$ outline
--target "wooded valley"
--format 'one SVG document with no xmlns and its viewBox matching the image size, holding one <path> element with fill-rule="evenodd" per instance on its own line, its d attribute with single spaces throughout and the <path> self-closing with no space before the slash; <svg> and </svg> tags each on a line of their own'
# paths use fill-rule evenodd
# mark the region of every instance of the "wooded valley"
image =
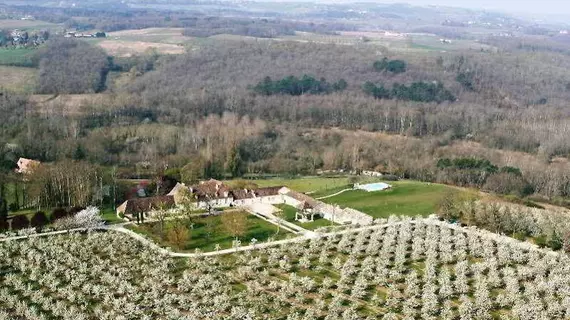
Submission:
<svg viewBox="0 0 570 320">
<path fill-rule="evenodd" d="M 566 104 L 570 97 L 569 50 L 544 39 L 544 45 L 528 48 L 529 35 L 501 42 L 491 35 L 483 40 L 495 50 L 400 50 L 361 39 L 351 46 L 322 41 L 297 41 L 293 38 L 265 39 L 303 32 L 339 37 L 339 32 L 359 29 L 355 26 L 341 26 L 333 19 L 315 25 L 283 20 L 234 19 L 194 17 L 149 10 L 131 12 L 128 21 L 136 24 L 117 27 L 98 25 L 82 27 L 107 31 L 130 28 L 182 26 L 178 35 L 203 39 L 184 47 L 186 53 L 177 55 L 159 54 L 155 49 L 128 56 L 110 56 L 93 41 L 52 35 L 46 43 L 33 50 L 27 66 L 36 72 L 33 89 L 26 92 L 4 88 L 0 95 L 0 152 L 6 177 L 20 156 L 56 165 L 70 160 L 94 169 L 84 171 L 94 186 L 115 176 L 121 178 L 155 178 L 167 174 L 176 180 L 250 176 L 265 174 L 313 174 L 329 170 L 375 170 L 400 177 L 479 188 L 498 193 L 560 200 L 570 194 L 569 151 L 570 112 Z M 442 161 L 488 161 L 493 170 L 476 166 L 441 166 Z M 72 20 L 64 20 L 72 11 L 50 9 L 55 15 L 49 21 L 72 27 Z M 116 20 L 121 14 L 86 10 L 84 22 L 96 17 Z M 148 23 L 156 16 L 157 25 L 136 25 L 137 16 Z M 216 38 L 215 34 L 230 34 L 247 38 Z M 25 10 L 43 19 L 41 13 L 31 7 Z"/>
</svg>

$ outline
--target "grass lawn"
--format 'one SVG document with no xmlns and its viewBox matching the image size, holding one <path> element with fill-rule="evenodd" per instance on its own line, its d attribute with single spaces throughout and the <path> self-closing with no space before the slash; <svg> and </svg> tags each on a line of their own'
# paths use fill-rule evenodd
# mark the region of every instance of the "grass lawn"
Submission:
<svg viewBox="0 0 570 320">
<path fill-rule="evenodd" d="M 104 208 L 99 210 L 103 220 L 108 224 L 114 224 L 124 222 L 121 218 L 117 217 L 116 211 L 111 208 Z"/>
<path fill-rule="evenodd" d="M 343 189 L 350 186 L 349 176 L 337 176 L 333 177 L 304 177 L 287 179 L 285 178 L 280 178 L 257 180 L 251 180 L 260 187 L 279 186 L 285 186 L 299 192 L 312 192 L 329 194 L 334 192 L 327 192 L 339 189 Z M 378 179 L 367 177 L 359 177 L 359 183 L 368 182 L 379 181 Z"/>
<path fill-rule="evenodd" d="M 387 182 L 394 187 L 390 190 L 373 192 L 368 192 L 360 190 L 346 192 L 334 197 L 321 200 L 327 203 L 337 204 L 343 207 L 350 207 L 368 214 L 376 218 L 386 218 L 393 214 L 398 215 L 403 215 L 414 216 L 418 215 L 427 216 L 435 212 L 436 206 L 439 201 L 451 187 L 439 184 L 427 183 L 412 181 L 399 181 L 395 182 Z"/>
<path fill-rule="evenodd" d="M 314 230 L 323 227 L 328 227 L 338 225 L 328 220 L 323 218 L 319 218 L 315 217 L 315 221 L 311 222 L 303 223 L 295 220 L 295 214 L 297 210 L 293 207 L 285 204 L 275 205 L 275 206 L 282 210 L 284 214 L 283 217 L 285 220 L 299 226 L 308 230 Z"/>
<path fill-rule="evenodd" d="M 159 228 L 157 223 L 149 223 L 138 225 L 131 225 L 129 228 L 150 238 L 159 245 L 165 247 L 170 247 L 178 251 L 187 252 L 193 252 L 197 247 L 203 251 L 211 251 L 215 250 L 215 245 L 219 244 L 222 249 L 227 249 L 232 247 L 233 236 L 225 230 L 222 224 L 221 215 L 199 218 L 193 220 L 194 225 L 191 230 L 189 240 L 181 247 L 161 238 Z M 290 234 L 282 228 L 277 235 L 277 226 L 244 212 L 239 213 L 247 216 L 247 230 L 245 235 L 239 239 L 242 241 L 242 246 L 249 245 L 250 241 L 254 238 L 261 242 L 265 241 L 270 238 L 277 240 L 286 238 Z M 208 229 L 211 229 L 211 233 L 208 237 Z M 211 228 L 207 227 L 209 222 L 212 226 Z"/>
<path fill-rule="evenodd" d="M 0 48 L 0 65 L 4 65 L 19 66 L 28 67 L 32 65 L 31 57 L 35 53 L 35 49 L 19 48 Z"/>
</svg>

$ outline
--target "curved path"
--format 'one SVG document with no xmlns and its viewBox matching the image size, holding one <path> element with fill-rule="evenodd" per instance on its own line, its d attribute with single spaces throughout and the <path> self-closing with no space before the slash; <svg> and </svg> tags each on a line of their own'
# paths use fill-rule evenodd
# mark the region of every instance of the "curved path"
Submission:
<svg viewBox="0 0 570 320">
<path fill-rule="evenodd" d="M 334 197 L 341 194 L 345 192 L 355 190 L 351 188 L 352 189 L 344 189 L 340 191 L 333 194 L 317 198 L 315 199 L 317 200 L 321 200 L 329 198 Z"/>
<path fill-rule="evenodd" d="M 428 224 L 442 226 L 469 234 L 475 233 L 481 237 L 496 241 L 506 242 L 523 248 L 529 250 L 539 250 L 547 254 L 558 255 L 561 253 L 542 249 L 533 243 L 520 241 L 513 238 L 498 234 L 485 230 L 472 227 L 464 227 L 430 218 L 418 220 L 412 220 L 375 225 L 358 228 L 351 228 L 339 231 L 319 234 L 315 233 L 310 233 L 294 238 L 270 242 L 260 243 L 253 245 L 202 253 L 177 253 L 161 247 L 152 241 L 137 233 L 124 227 L 124 226 L 133 223 L 125 223 L 100 227 L 90 230 L 103 230 L 119 232 L 123 233 L 144 244 L 157 250 L 163 254 L 173 257 L 180 257 L 191 258 L 205 256 L 214 256 L 259 249 L 291 243 L 300 242 L 311 239 L 321 238 L 349 233 L 355 233 L 363 231 L 400 225 L 406 223 L 415 223 L 422 222 Z M 88 229 L 82 228 L 63 231 L 57 231 L 31 235 L 2 238 L 0 242 L 30 238 L 55 235 L 78 231 L 87 231 Z"/>
<path fill-rule="evenodd" d="M 170 251 L 157 245 L 153 242 L 143 236 L 121 226 L 114 228 L 108 228 L 111 230 L 125 233 L 171 257 L 182 257 L 191 258 L 203 256 L 215 256 L 253 250 L 281 245 L 291 243 L 301 242 L 306 240 L 322 238 L 349 233 L 356 233 L 364 231 L 393 226 L 397 226 L 406 223 L 415 223 L 422 222 L 428 224 L 441 226 L 467 233 L 475 233 L 481 237 L 492 240 L 506 242 L 516 245 L 528 250 L 540 250 L 548 254 L 557 255 L 560 253 L 554 251 L 541 249 L 536 245 L 529 242 L 522 242 L 513 238 L 493 233 L 489 231 L 470 227 L 466 228 L 458 225 L 448 223 L 431 218 L 405 221 L 374 225 L 358 228 L 351 228 L 339 231 L 319 234 L 315 233 L 307 234 L 294 238 L 277 241 L 263 243 L 216 251 L 200 253 L 179 253 Z"/>
<path fill-rule="evenodd" d="M 0 242 L 10 241 L 15 240 L 19 240 L 31 238 L 50 236 L 57 235 L 65 234 L 75 232 L 83 232 L 91 230 L 112 230 L 120 227 L 124 229 L 123 226 L 133 224 L 133 222 L 127 222 L 111 225 L 106 225 L 98 227 L 92 228 L 76 228 L 65 230 L 54 231 L 39 233 L 35 233 L 27 235 L 14 236 L 6 237 L 0 237 Z"/>
</svg>

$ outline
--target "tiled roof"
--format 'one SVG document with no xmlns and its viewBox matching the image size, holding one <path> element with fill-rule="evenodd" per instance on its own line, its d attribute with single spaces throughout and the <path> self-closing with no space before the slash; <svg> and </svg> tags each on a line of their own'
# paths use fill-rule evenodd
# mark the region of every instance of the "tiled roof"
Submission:
<svg viewBox="0 0 570 320">
<path fill-rule="evenodd" d="M 274 196 L 279 195 L 279 190 L 283 188 L 282 186 L 277 186 L 279 187 L 270 187 L 254 189 L 253 191 L 257 197 L 259 197 Z"/>
<path fill-rule="evenodd" d="M 170 209 L 175 207 L 175 201 L 173 196 L 155 196 L 157 197 L 152 197 L 132 199 L 128 200 L 122 205 L 119 208 L 124 210 L 123 214 L 129 215 L 133 215 L 137 213 L 143 212 L 147 212 L 158 209 Z"/>
<path fill-rule="evenodd" d="M 320 202 L 307 195 L 288 189 L 288 192 L 284 194 L 292 198 L 301 202 L 304 202 L 312 208 L 317 208 L 315 207 L 319 206 Z"/>
<path fill-rule="evenodd" d="M 190 191 L 196 195 L 200 199 L 207 198 L 214 199 L 225 198 L 229 196 L 230 189 L 224 184 L 220 181 L 214 179 L 210 179 L 212 180 L 204 181 L 197 185 L 190 187 Z"/>
<path fill-rule="evenodd" d="M 234 199 L 236 200 L 249 199 L 254 197 L 254 195 L 251 190 L 241 189 L 235 189 L 237 190 L 232 190 L 231 193 L 232 194 Z"/>
<path fill-rule="evenodd" d="M 260 197 L 276 196 L 279 195 L 279 190 L 283 187 L 270 187 L 254 189 L 239 189 L 231 190 L 231 194 L 232 194 L 234 199 L 238 200 L 255 198 Z"/>
</svg>

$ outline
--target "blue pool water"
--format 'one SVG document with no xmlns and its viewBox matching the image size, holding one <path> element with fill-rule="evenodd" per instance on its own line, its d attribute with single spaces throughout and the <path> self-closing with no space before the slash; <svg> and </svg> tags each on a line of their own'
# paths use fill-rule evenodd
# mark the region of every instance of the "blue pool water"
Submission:
<svg viewBox="0 0 570 320">
<path fill-rule="evenodd" d="M 369 192 L 386 190 L 387 189 L 391 188 L 391 185 L 381 182 L 379 183 L 375 183 L 362 185 L 358 186 L 358 189 L 361 189 Z"/>
</svg>

